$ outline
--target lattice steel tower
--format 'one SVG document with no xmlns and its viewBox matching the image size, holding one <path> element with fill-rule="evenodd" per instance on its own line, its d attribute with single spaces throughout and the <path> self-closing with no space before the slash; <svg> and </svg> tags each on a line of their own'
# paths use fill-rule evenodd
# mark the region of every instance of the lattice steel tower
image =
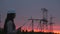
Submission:
<svg viewBox="0 0 60 34">
<path fill-rule="evenodd" d="M 53 32 L 53 23 L 54 25 L 53 20 L 54 17 L 50 16 L 50 24 L 49 22 L 50 28 L 50 32 Z"/>
<path fill-rule="evenodd" d="M 43 25 L 42 23 L 43 26 L 42 27 L 44 32 L 44 28 L 46 28 L 47 31 L 48 27 L 48 19 L 47 21 L 48 15 L 48 10 L 45 8 L 41 8 L 41 9 L 43 12 L 43 17 L 41 21 L 43 21 Z M 46 26 L 47 27 L 45 27 L 45 26 Z"/>
</svg>

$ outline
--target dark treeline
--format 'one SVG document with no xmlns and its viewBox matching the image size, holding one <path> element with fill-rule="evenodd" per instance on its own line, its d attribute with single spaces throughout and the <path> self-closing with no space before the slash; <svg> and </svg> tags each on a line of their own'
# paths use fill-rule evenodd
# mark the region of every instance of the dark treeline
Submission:
<svg viewBox="0 0 60 34">
<path fill-rule="evenodd" d="M 25 31 L 27 32 L 22 31 L 22 33 L 19 29 L 16 34 L 57 34 L 57 33 L 45 32 L 29 32 Z M 0 34 L 4 34 L 4 29 L 1 29 L 0 27 Z"/>
</svg>

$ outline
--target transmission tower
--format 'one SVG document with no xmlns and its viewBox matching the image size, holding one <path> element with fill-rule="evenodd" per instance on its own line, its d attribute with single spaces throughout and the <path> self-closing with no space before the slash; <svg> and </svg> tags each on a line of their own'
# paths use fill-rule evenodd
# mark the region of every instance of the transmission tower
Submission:
<svg viewBox="0 0 60 34">
<path fill-rule="evenodd" d="M 43 19 L 40 21 L 43 21 L 43 25 L 42 23 L 43 27 L 42 25 L 43 29 L 42 27 L 43 31 L 44 31 L 44 26 L 46 26 L 46 31 L 48 28 L 48 19 L 47 21 L 48 14 L 48 10 L 45 8 L 41 8 L 41 9 L 43 12 Z"/>
<path fill-rule="evenodd" d="M 54 17 L 50 16 L 50 24 L 49 22 L 50 26 L 50 32 L 53 32 L 53 24 L 55 23 L 52 22 Z"/>
<path fill-rule="evenodd" d="M 32 32 L 34 29 L 33 30 L 34 26 L 34 21 L 40 21 L 39 23 L 40 23 L 39 25 L 41 29 L 41 26 L 41 19 L 32 19 L 32 16 L 31 19 L 27 19 L 30 20 L 32 20 Z"/>
<path fill-rule="evenodd" d="M 34 31 L 34 18 L 33 20 L 31 16 L 31 19 L 27 19 L 30 20 L 32 20 L 32 31 Z"/>
</svg>

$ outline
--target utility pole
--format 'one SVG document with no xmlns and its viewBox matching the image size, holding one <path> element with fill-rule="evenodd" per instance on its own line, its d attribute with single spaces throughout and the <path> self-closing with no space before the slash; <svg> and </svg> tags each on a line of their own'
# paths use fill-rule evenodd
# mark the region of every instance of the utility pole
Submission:
<svg viewBox="0 0 60 34">
<path fill-rule="evenodd" d="M 42 23 L 43 27 L 42 25 L 43 29 L 44 31 L 44 24 L 46 27 L 46 31 L 48 28 L 48 19 L 47 21 L 48 14 L 48 10 L 45 8 L 41 8 L 41 9 L 43 12 L 43 20 L 42 18 L 43 24 Z"/>
</svg>

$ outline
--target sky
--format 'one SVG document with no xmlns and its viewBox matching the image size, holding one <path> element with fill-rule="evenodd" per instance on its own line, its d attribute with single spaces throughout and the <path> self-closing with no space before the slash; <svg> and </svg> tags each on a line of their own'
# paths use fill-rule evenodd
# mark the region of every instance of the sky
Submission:
<svg viewBox="0 0 60 34">
<path fill-rule="evenodd" d="M 15 9 L 16 13 L 16 17 L 14 21 L 15 21 L 15 24 L 17 28 L 18 28 L 24 24 L 25 22 L 29 22 L 27 24 L 31 23 L 31 21 L 26 20 L 29 19 L 32 15 L 32 18 L 35 18 L 33 19 L 38 18 L 36 19 L 40 18 L 41 20 L 42 16 L 42 13 L 41 8 L 46 8 L 48 11 L 48 20 L 51 14 L 52 16 L 53 14 L 54 20 L 53 18 L 54 28 L 53 26 L 54 31 L 59 32 L 60 32 L 60 15 L 59 17 L 60 13 L 60 0 L 0 0 L 0 7 L 1 21 L 1 26 L 2 28 L 4 26 L 4 22 L 8 11 L 8 9 L 12 8 Z M 33 23 L 36 24 L 36 23 L 37 22 Z M 26 24 L 25 27 L 27 26 Z M 36 26 L 36 25 L 35 24 L 35 26 Z"/>
</svg>

